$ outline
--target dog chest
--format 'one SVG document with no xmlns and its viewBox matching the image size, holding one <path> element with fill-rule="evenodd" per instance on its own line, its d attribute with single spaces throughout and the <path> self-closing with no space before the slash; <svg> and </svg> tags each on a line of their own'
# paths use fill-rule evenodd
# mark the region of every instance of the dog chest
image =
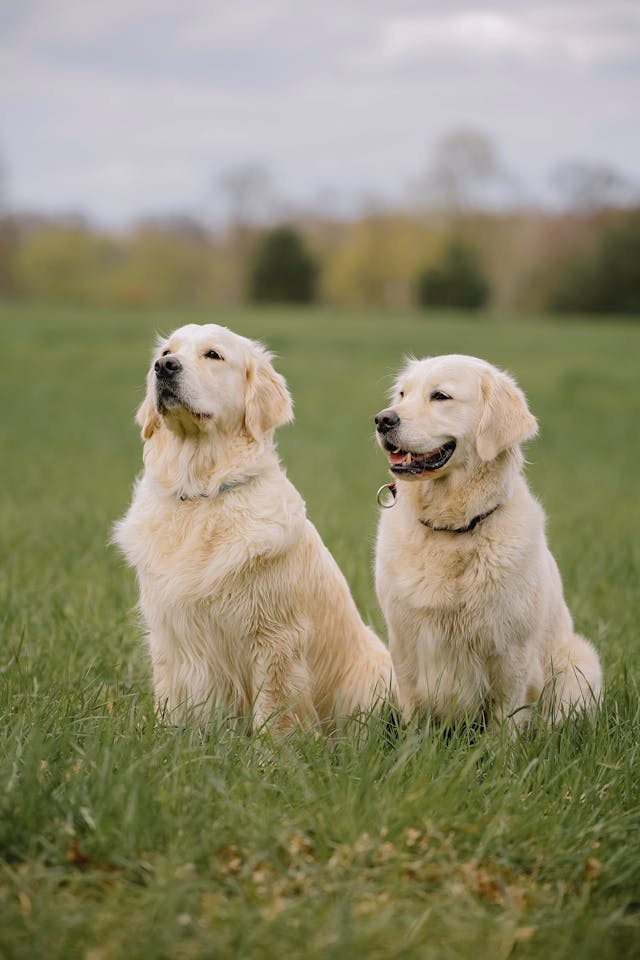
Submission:
<svg viewBox="0 0 640 960">
<path fill-rule="evenodd" d="M 288 525 L 282 524 L 282 517 L 265 516 L 243 503 L 235 505 L 235 509 L 227 509 L 228 503 L 189 502 L 161 503 L 141 497 L 135 501 L 126 517 L 118 527 L 117 538 L 129 561 L 136 569 L 141 586 L 154 587 L 162 596 L 166 604 L 201 600 L 210 597 L 235 580 L 239 593 L 252 587 L 245 579 L 258 577 L 262 567 L 285 555 L 301 537 L 304 530 L 304 513 L 301 519 L 294 515 Z"/>
<path fill-rule="evenodd" d="M 490 558 L 467 543 L 460 543 L 458 539 L 449 534 L 429 534 L 413 547 L 411 541 L 401 544 L 393 539 L 385 538 L 379 544 L 377 567 L 377 577 L 380 594 L 391 590 L 417 609 L 465 609 L 477 607 L 487 602 L 487 597 L 502 591 L 510 572 L 498 558 Z"/>
</svg>

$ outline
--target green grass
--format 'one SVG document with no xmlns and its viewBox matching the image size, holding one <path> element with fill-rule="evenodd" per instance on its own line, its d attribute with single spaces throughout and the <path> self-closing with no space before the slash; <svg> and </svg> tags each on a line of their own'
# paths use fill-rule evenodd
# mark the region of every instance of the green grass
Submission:
<svg viewBox="0 0 640 960">
<path fill-rule="evenodd" d="M 110 525 L 126 508 L 141 454 L 132 415 L 139 400 L 154 330 L 212 318 L 202 313 L 89 310 L 4 305 L 0 309 L 3 370 L 0 380 L 1 419 L 0 584 L 0 957 L 7 958 L 312 958 L 631 958 L 640 954 L 640 761 L 638 541 L 639 389 L 640 325 L 597 322 L 502 321 L 492 317 L 349 315 L 320 311 L 235 312 L 214 317 L 247 335 L 261 337 L 278 353 L 296 402 L 297 421 L 280 432 L 280 449 L 289 474 L 303 494 L 312 518 L 345 572 L 364 616 L 383 632 L 371 581 L 376 489 L 387 478 L 383 459 L 372 441 L 372 420 L 405 353 L 465 352 L 480 355 L 515 373 L 541 423 L 541 436 L 528 448 L 529 478 L 549 513 L 549 534 L 577 625 L 601 650 L 608 685 L 596 722 L 579 721 L 559 730 L 537 730 L 513 744 L 500 730 L 473 739 L 466 731 L 403 731 L 396 740 L 375 720 L 364 744 L 348 738 L 333 746 L 300 734 L 276 745 L 219 728 L 208 736 L 155 724 L 146 657 L 133 611 L 135 580 L 108 543 Z"/>
</svg>

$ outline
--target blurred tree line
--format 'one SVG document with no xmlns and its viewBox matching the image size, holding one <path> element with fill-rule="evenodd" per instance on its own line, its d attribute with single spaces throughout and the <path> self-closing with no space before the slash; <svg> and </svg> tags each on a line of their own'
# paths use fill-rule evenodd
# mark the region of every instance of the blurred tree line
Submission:
<svg viewBox="0 0 640 960">
<path fill-rule="evenodd" d="M 131 305 L 224 305 L 247 302 L 321 302 L 340 306 L 402 309 L 414 306 L 470 309 L 486 306 L 502 310 L 640 313 L 640 208 L 556 216 L 528 211 L 509 214 L 470 213 L 454 221 L 419 219 L 397 213 L 372 214 L 352 222 L 317 219 L 247 232 L 241 257 L 228 233 L 214 233 L 185 219 L 141 224 L 121 235 L 99 230 L 81 221 L 7 216 L 0 218 L 0 297 L 68 302 Z"/>
<path fill-rule="evenodd" d="M 517 181 L 506 171 L 489 139 L 475 131 L 461 131 L 443 138 L 423 175 L 411 187 L 411 198 L 403 211 L 374 208 L 354 219 L 300 213 L 277 217 L 269 212 L 271 184 L 262 168 L 250 165 L 228 174 L 223 181 L 230 209 L 226 225 L 213 230 L 186 216 L 147 220 L 122 233 L 98 229 L 80 218 L 59 219 L 11 214 L 3 202 L 0 176 L 0 297 L 125 305 L 223 305 L 247 302 L 319 302 L 349 307 L 474 309 L 485 306 L 500 310 L 567 311 L 640 314 L 640 208 L 619 176 L 607 168 L 577 163 L 566 165 L 557 172 L 557 184 L 567 202 L 563 210 L 553 213 L 534 209 L 519 193 Z"/>
</svg>

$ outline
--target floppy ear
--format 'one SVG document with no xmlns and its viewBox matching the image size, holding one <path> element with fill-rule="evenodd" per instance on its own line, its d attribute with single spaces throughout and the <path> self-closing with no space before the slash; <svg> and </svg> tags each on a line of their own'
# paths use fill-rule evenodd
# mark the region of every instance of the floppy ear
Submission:
<svg viewBox="0 0 640 960">
<path fill-rule="evenodd" d="M 144 399 L 137 411 L 135 419 L 142 429 L 141 431 L 143 440 L 148 440 L 160 425 L 161 421 L 153 400 L 153 394 L 152 377 L 150 372 L 147 378 L 147 391 Z"/>
<path fill-rule="evenodd" d="M 249 360 L 246 375 L 245 426 L 248 434 L 257 440 L 266 432 L 292 420 L 293 416 L 293 407 L 291 398 L 284 378 L 276 372 L 271 363 L 271 356 L 267 351 L 261 350 Z"/>
<path fill-rule="evenodd" d="M 528 408 L 525 396 L 512 378 L 499 370 L 485 375 L 481 384 L 482 401 L 483 406 L 476 438 L 476 449 L 482 460 L 489 461 L 505 450 L 535 436 L 538 430 L 537 421 Z"/>
</svg>

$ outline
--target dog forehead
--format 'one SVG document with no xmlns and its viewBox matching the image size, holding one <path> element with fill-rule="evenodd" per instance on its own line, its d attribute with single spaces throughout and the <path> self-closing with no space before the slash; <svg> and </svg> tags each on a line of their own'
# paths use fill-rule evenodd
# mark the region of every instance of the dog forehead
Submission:
<svg viewBox="0 0 640 960">
<path fill-rule="evenodd" d="M 411 361 L 408 366 L 406 372 L 409 382 L 431 387 L 449 385 L 475 385 L 483 374 L 493 369 L 489 364 L 482 360 L 471 356 L 454 354 L 444 355 Z"/>
<path fill-rule="evenodd" d="M 251 349 L 251 341 L 218 324 L 187 324 L 173 331 L 167 339 L 173 350 L 188 349 L 197 350 L 206 347 L 218 347 L 228 350 L 236 350 L 244 353 Z"/>
</svg>

